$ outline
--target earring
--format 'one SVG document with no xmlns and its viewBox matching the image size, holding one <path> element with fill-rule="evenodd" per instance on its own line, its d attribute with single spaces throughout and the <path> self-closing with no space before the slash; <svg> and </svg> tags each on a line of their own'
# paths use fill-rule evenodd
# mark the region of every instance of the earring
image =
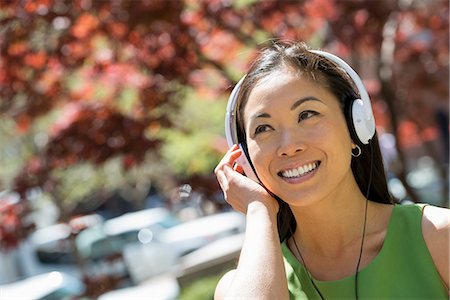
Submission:
<svg viewBox="0 0 450 300">
<path fill-rule="evenodd" d="M 362 151 L 359 145 L 355 145 L 355 148 L 352 149 L 352 151 L 351 155 L 354 157 L 359 157 L 361 155 Z M 353 150 L 355 150 L 355 149 L 357 150 L 355 154 Z"/>
</svg>

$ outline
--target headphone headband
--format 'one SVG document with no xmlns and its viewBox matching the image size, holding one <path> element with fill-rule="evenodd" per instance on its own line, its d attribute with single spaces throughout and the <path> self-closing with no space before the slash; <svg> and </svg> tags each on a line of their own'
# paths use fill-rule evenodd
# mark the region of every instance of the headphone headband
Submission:
<svg viewBox="0 0 450 300">
<path fill-rule="evenodd" d="M 375 133 L 375 123 L 373 113 L 369 96 L 359 75 L 342 59 L 330 53 L 319 50 L 309 50 L 310 52 L 321 56 L 335 63 L 339 67 L 343 69 L 350 77 L 358 90 L 358 94 L 362 98 L 353 100 L 351 117 L 356 134 L 360 142 L 367 145 Z M 245 74 L 235 86 L 232 91 L 229 98 L 226 110 L 225 121 L 225 131 L 227 142 L 229 147 L 239 143 L 237 135 L 237 105 L 238 95 L 242 84 L 246 76 Z"/>
<path fill-rule="evenodd" d="M 373 114 L 371 106 L 370 98 L 364 85 L 361 79 L 357 73 L 343 60 L 335 55 L 324 51 L 318 50 L 308 50 L 311 52 L 320 55 L 333 62 L 344 70 L 350 77 L 356 86 L 359 94 L 361 98 L 360 98 L 364 103 L 366 109 L 365 112 L 365 116 L 368 120 Z"/>
<path fill-rule="evenodd" d="M 241 86 L 246 76 L 245 74 L 235 86 L 232 91 L 229 98 L 226 110 L 225 123 L 225 132 L 227 141 L 229 148 L 238 143 L 236 118 L 237 120 L 237 105 L 238 95 Z"/>
</svg>

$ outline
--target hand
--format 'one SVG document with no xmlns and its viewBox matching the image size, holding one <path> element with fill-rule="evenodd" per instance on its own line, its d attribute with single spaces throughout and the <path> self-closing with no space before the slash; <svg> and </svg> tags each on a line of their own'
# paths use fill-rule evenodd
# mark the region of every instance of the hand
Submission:
<svg viewBox="0 0 450 300">
<path fill-rule="evenodd" d="M 236 160 L 239 156 L 244 154 L 240 148 L 235 144 L 233 147 L 229 149 L 215 169 L 215 173 L 225 197 L 225 199 L 235 210 L 246 214 L 250 205 L 259 203 L 270 209 L 268 210 L 276 215 L 279 207 L 278 203 L 268 192 L 263 186 L 243 175 L 243 168 L 237 164 Z"/>
</svg>

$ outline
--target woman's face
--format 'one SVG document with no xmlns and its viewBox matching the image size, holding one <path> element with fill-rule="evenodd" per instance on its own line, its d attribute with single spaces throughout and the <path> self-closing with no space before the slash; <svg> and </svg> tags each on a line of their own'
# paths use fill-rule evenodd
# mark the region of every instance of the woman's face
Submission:
<svg viewBox="0 0 450 300">
<path fill-rule="evenodd" d="M 338 189 L 345 189 L 354 179 L 350 166 L 352 143 L 343 113 L 336 97 L 327 90 L 316 83 L 291 71 L 284 70 L 275 73 L 260 80 L 251 92 L 244 109 L 244 123 L 249 154 L 259 177 L 265 186 L 272 192 L 289 204 L 295 206 L 309 204 L 324 198 Z"/>
</svg>

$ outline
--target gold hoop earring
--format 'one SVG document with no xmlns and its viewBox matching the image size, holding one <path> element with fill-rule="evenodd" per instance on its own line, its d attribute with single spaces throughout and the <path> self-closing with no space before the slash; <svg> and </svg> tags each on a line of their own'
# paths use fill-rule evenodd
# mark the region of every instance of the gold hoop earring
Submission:
<svg viewBox="0 0 450 300">
<path fill-rule="evenodd" d="M 354 157 L 359 157 L 361 155 L 362 151 L 362 150 L 359 145 L 355 145 L 355 148 L 352 149 L 351 154 Z M 353 149 L 354 151 L 356 148 L 357 152 L 355 153 L 354 153 Z"/>
</svg>

